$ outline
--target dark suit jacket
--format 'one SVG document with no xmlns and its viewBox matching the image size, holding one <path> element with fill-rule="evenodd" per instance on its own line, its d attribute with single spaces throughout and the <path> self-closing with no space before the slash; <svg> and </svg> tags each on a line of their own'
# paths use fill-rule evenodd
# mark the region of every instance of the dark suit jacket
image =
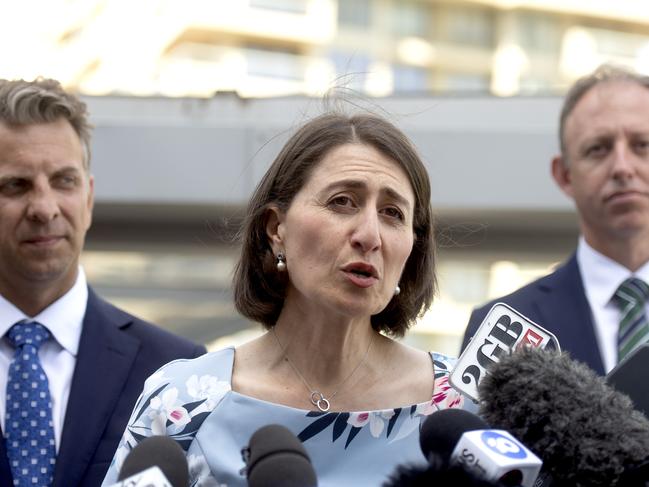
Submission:
<svg viewBox="0 0 649 487">
<path fill-rule="evenodd" d="M 497 302 L 504 302 L 557 336 L 562 351 L 568 351 L 572 358 L 585 363 L 598 373 L 604 375 L 604 367 L 595 334 L 591 311 L 585 293 L 575 254 L 553 273 L 535 281 L 506 296 L 496 299 L 473 311 L 463 339 L 462 350 L 464 349 L 491 307 Z"/>
<path fill-rule="evenodd" d="M 130 315 L 101 299 L 89 288 L 88 301 L 63 429 L 60 447 L 57 457 L 53 487 L 95 487 L 101 484 L 125 429 L 136 400 L 142 391 L 144 380 L 166 362 L 179 358 L 192 358 L 204 354 L 204 348 Z M 0 487 L 12 487 L 12 479 L 3 437 L 0 443 Z"/>
</svg>

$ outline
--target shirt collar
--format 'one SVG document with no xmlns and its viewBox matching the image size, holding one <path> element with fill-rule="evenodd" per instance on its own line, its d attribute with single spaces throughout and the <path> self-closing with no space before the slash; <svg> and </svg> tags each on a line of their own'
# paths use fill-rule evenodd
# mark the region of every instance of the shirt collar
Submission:
<svg viewBox="0 0 649 487">
<path fill-rule="evenodd" d="M 77 355 L 81 332 L 87 304 L 88 291 L 86 278 L 83 268 L 79 266 L 76 282 L 69 291 L 33 318 L 28 316 L 0 294 L 0 336 L 4 336 L 11 326 L 20 320 L 27 319 L 37 321 L 47 327 L 57 342 L 75 357 Z"/>
<path fill-rule="evenodd" d="M 591 303 L 604 307 L 609 303 L 620 285 L 628 278 L 633 275 L 638 277 L 649 284 L 649 262 L 646 263 L 634 273 L 622 265 L 593 249 L 585 240 L 582 235 L 579 240 L 577 251 L 577 259 L 585 291 Z"/>
</svg>

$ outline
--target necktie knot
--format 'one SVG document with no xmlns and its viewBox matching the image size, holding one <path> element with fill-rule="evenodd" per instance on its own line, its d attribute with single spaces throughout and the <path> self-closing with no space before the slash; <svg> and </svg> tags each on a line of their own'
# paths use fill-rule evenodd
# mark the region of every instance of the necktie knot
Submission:
<svg viewBox="0 0 649 487">
<path fill-rule="evenodd" d="M 630 277 L 623 282 L 618 288 L 615 293 L 615 299 L 619 307 L 623 308 L 628 305 L 637 306 L 644 305 L 649 298 L 649 285 L 639 278 L 634 277 Z"/>
<path fill-rule="evenodd" d="M 39 349 L 42 343 L 49 339 L 50 333 L 48 329 L 38 322 L 23 320 L 13 325 L 7 333 L 8 340 L 18 349 L 26 345 L 31 345 L 37 350 Z"/>
<path fill-rule="evenodd" d="M 620 321 L 618 331 L 618 361 L 622 360 L 648 340 L 649 336 L 649 323 L 645 311 L 646 302 L 649 297 L 649 287 L 643 280 L 633 277 L 631 277 L 622 283 L 616 291 L 614 300 L 620 310 Z"/>
</svg>

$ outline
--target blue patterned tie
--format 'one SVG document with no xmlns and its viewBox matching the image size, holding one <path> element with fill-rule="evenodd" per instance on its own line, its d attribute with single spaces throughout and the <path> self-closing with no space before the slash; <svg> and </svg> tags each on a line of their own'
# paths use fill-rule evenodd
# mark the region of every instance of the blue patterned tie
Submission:
<svg viewBox="0 0 649 487">
<path fill-rule="evenodd" d="M 15 347 L 15 354 L 9 368 L 7 385 L 5 429 L 6 447 L 15 487 L 37 486 L 42 487 L 49 486 L 52 482 L 56 455 L 52 416 L 52 405 L 47 378 L 39 360 L 38 351 L 40 345 L 50 337 L 49 331 L 41 324 L 24 320 L 15 324 L 6 335 Z"/>
<path fill-rule="evenodd" d="M 649 296 L 649 286 L 643 281 L 637 278 L 631 277 L 624 281 L 617 290 L 614 297 L 621 312 L 619 329 L 618 334 L 618 362 L 622 360 L 638 347 L 644 343 L 649 339 L 649 325 L 645 311 L 645 304 Z"/>
</svg>

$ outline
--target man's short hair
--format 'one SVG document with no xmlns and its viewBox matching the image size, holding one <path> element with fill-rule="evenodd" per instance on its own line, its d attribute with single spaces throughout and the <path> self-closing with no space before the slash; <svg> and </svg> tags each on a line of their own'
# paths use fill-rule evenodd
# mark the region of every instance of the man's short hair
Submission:
<svg viewBox="0 0 649 487">
<path fill-rule="evenodd" d="M 10 125 L 26 125 L 53 122 L 62 117 L 69 122 L 79 137 L 83 150 L 83 165 L 88 171 L 90 162 L 90 141 L 92 127 L 89 122 L 86 104 L 75 96 L 65 91 L 57 80 L 40 78 L 33 81 L 0 79 L 0 121 Z"/>
<path fill-rule="evenodd" d="M 649 76 L 639 74 L 628 68 L 612 64 L 606 63 L 601 65 L 593 72 L 585 76 L 578 79 L 569 89 L 565 97 L 560 116 L 559 135 L 559 139 L 561 152 L 565 162 L 567 157 L 566 142 L 564 135 L 566 121 L 568 117 L 573 111 L 580 99 L 590 90 L 597 85 L 608 82 L 623 81 L 632 82 L 649 89 Z"/>
</svg>

